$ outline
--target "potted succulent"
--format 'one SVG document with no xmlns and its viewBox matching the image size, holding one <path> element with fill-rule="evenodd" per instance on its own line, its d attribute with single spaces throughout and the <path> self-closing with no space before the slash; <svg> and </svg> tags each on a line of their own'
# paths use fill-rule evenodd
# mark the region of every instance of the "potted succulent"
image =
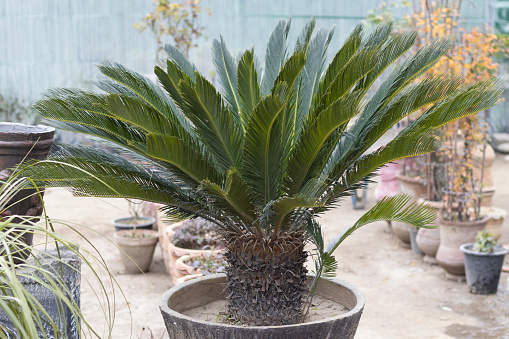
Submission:
<svg viewBox="0 0 509 339">
<path fill-rule="evenodd" d="M 221 253 L 213 253 L 211 254 L 194 254 L 181 256 L 176 261 L 175 266 L 176 270 L 182 275 L 175 282 L 176 285 L 195 278 L 219 273 L 224 273 L 226 266 L 226 261 Z"/>
<path fill-rule="evenodd" d="M 504 88 L 498 79 L 490 79 L 462 87 L 458 76 L 439 76 L 415 83 L 416 79 L 452 46 L 452 39 L 436 39 L 390 72 L 377 90 L 372 89 L 373 83 L 394 61 L 413 46 L 417 35 L 411 31 L 391 34 L 393 23 L 383 23 L 370 34 L 364 34 L 362 25 L 357 26 L 327 67 L 325 59 L 334 30 L 315 30 L 315 20 L 306 24 L 292 52 L 288 53 L 287 38 L 291 22 L 281 20 L 268 41 L 263 76 L 252 49 L 244 52 L 237 63 L 222 40 L 213 42 L 213 58 L 221 90 L 217 91 L 176 48 L 165 46 L 169 56 L 165 69 L 156 66 L 155 71 L 162 88 L 135 72 L 115 63 L 103 63 L 98 67 L 105 77 L 98 84 L 107 93 L 100 94 L 74 89 L 55 89 L 35 105 L 41 115 L 59 127 L 92 134 L 116 143 L 143 161 L 134 163 L 118 155 L 79 145 L 65 145 L 48 160 L 35 163 L 25 169 L 35 181 L 52 186 L 66 186 L 83 195 L 130 197 L 166 204 L 165 212 L 174 218 L 202 217 L 217 224 L 225 247 L 226 275 L 194 279 L 167 291 L 160 307 L 171 338 L 219 337 L 266 338 L 270 337 L 353 338 L 364 306 L 364 297 L 355 287 L 341 281 L 321 279 L 335 275 L 337 265 L 333 252 L 355 230 L 367 224 L 382 220 L 399 221 L 424 228 L 434 221 L 436 211 L 427 205 L 407 204 L 410 197 L 399 195 L 383 199 L 325 246 L 317 217 L 366 183 L 375 170 L 392 161 L 433 151 L 440 145 L 437 129 L 444 124 L 494 105 Z M 235 325 L 196 320 L 182 314 L 187 309 L 220 298 L 223 289 L 227 298 L 227 319 Z M 303 324 L 314 293 L 344 305 L 347 313 Z M 409 114 L 425 106 L 423 114 L 383 147 L 371 152 L 366 152 L 388 129 Z M 316 246 L 314 276 L 307 277 L 305 245 L 310 242 Z"/>
<path fill-rule="evenodd" d="M 478 294 L 495 294 L 497 291 L 505 256 L 509 250 L 496 244 L 496 241 L 492 234 L 485 229 L 477 234 L 474 243 L 462 244 L 461 249 L 465 258 L 465 267 L 467 284 L 471 293 Z"/>
<path fill-rule="evenodd" d="M 175 223 L 167 227 L 165 234 L 167 238 L 166 244 L 163 250 L 167 256 L 167 260 L 166 267 L 169 274 L 171 275 L 173 283 L 176 284 L 177 280 L 185 275 L 185 271 L 178 270 L 176 266 L 177 261 L 181 256 L 192 255 L 196 256 L 203 255 L 214 255 L 223 251 L 223 247 L 218 235 L 219 230 L 216 224 L 202 218 L 194 218 L 181 222 Z"/>
</svg>

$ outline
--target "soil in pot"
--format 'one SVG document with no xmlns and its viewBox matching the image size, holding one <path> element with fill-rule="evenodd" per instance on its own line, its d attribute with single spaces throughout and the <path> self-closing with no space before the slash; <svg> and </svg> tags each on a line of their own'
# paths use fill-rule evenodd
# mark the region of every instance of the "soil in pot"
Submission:
<svg viewBox="0 0 509 339">
<path fill-rule="evenodd" d="M 175 285 L 182 283 L 191 279 L 212 274 L 223 273 L 227 264 L 223 257 L 223 253 L 219 253 L 215 254 L 200 254 L 184 255 L 176 260 L 175 265 L 176 270 L 183 276 L 177 279 Z"/>
<path fill-rule="evenodd" d="M 461 245 L 461 250 L 464 254 L 465 264 L 466 279 L 471 293 L 478 294 L 495 294 L 497 291 L 505 256 L 507 254 L 508 250 L 501 246 L 495 246 L 494 252 L 490 253 L 484 252 L 472 251 L 473 243 Z"/>
<path fill-rule="evenodd" d="M 463 279 L 465 274 L 464 257 L 460 247 L 463 244 L 473 242 L 478 232 L 485 228 L 488 220 L 487 217 L 483 219 L 475 221 L 465 221 L 459 222 L 442 220 L 442 218 L 439 219 L 440 227 L 440 234 L 441 242 L 437 252 L 436 258 L 439 264 L 446 272 L 449 279 Z"/>
<path fill-rule="evenodd" d="M 158 232 L 153 230 L 125 230 L 123 231 L 118 231 L 114 233 L 114 239 L 120 251 L 121 258 L 125 268 L 125 273 L 139 273 L 146 272 L 149 270 L 153 255 L 158 239 Z"/>
<path fill-rule="evenodd" d="M 153 217 L 144 216 L 136 218 L 132 217 L 127 217 L 114 219 L 112 222 L 115 228 L 115 231 L 130 230 L 134 229 L 134 228 L 138 229 L 149 230 L 153 229 L 153 225 L 156 223 L 156 219 Z"/>
<path fill-rule="evenodd" d="M 220 310 L 212 311 L 213 305 L 209 305 L 215 302 L 219 304 L 226 298 L 224 287 L 227 277 L 221 274 L 198 278 L 172 288 L 163 295 L 160 307 L 170 338 L 181 339 L 196 338 L 205 339 L 228 338 L 257 339 L 284 339 L 288 338 L 297 339 L 318 339 L 353 338 L 361 316 L 365 301 L 364 297 L 361 292 L 349 284 L 336 279 L 331 280 L 323 280 L 319 282 L 315 298 L 320 297 L 326 300 L 325 306 L 320 306 L 317 299 L 312 300 L 317 309 L 324 309 L 328 304 L 332 311 L 326 315 L 320 315 L 321 319 L 308 321 L 300 324 L 277 326 L 248 326 L 224 324 Z M 185 314 L 194 313 L 193 309 L 204 307 L 211 310 L 215 317 L 210 316 L 203 311 L 201 316 L 212 318 L 208 321 L 193 318 Z M 338 314 L 344 312 L 343 307 L 347 309 L 346 313 Z"/>
</svg>

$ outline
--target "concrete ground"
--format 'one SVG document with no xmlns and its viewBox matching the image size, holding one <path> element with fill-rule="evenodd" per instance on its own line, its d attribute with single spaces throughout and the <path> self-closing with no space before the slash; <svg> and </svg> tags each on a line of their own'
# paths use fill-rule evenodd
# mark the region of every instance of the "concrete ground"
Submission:
<svg viewBox="0 0 509 339">
<path fill-rule="evenodd" d="M 366 304 L 356 338 L 434 338 L 509 338 L 509 296 L 507 289 L 509 274 L 503 272 L 498 294 L 489 296 L 471 295 L 465 283 L 447 280 L 442 269 L 425 263 L 408 249 L 404 248 L 396 237 L 390 233 L 385 221 L 361 228 L 342 244 L 335 254 L 339 262 L 338 277 L 355 285 L 365 294 Z M 122 200 L 71 197 L 65 190 L 53 190 L 48 192 L 45 198 L 48 215 L 54 219 L 66 220 L 81 226 L 76 227 L 98 250 L 124 295 L 116 288 L 115 296 L 109 291 L 111 305 L 116 310 L 112 338 L 168 338 L 158 307 L 160 295 L 172 286 L 170 276 L 166 274 L 160 248 L 157 248 L 150 271 L 145 275 L 122 275 L 122 266 L 117 249 L 111 242 L 113 230 L 111 219 L 127 215 L 127 203 Z M 83 273 L 82 294 L 82 311 L 102 339 L 106 337 L 105 311 L 98 302 L 94 292 L 98 285 L 93 280 L 91 270 L 85 269 Z M 345 200 L 343 205 L 324 215 L 321 219 L 327 240 L 360 217 L 364 211 L 354 210 L 350 200 Z M 492 168 L 496 191 L 493 201 L 493 206 L 509 209 L 509 162 L 504 160 L 503 156 L 498 155 Z M 509 222 L 506 218 L 501 243 L 509 245 Z M 58 230 L 69 237 L 76 238 L 66 226 L 58 226 Z M 369 189 L 367 208 L 374 205 L 373 189 Z M 82 238 L 80 242 L 83 249 L 91 249 Z M 107 276 L 102 276 L 102 283 L 108 284 Z M 91 286 L 87 284 L 86 280 L 93 281 Z"/>
</svg>

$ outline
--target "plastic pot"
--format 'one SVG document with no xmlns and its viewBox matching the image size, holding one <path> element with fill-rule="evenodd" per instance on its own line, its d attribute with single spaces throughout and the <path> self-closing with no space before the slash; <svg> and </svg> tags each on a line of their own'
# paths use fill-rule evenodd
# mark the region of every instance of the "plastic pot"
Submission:
<svg viewBox="0 0 509 339">
<path fill-rule="evenodd" d="M 462 245 L 460 248 L 464 255 L 465 265 L 466 279 L 471 293 L 478 294 L 493 294 L 497 292 L 499 282 L 501 274 L 504 258 L 508 250 L 501 246 L 497 245 L 493 253 L 478 252 L 472 250 L 474 243 L 468 243 Z"/>
</svg>

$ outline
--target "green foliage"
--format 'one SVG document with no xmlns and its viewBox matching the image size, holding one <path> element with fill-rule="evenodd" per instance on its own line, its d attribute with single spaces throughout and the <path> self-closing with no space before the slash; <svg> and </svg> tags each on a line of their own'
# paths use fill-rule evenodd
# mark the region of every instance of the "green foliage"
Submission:
<svg viewBox="0 0 509 339">
<path fill-rule="evenodd" d="M 487 229 L 483 229 L 485 230 L 480 231 L 476 236 L 474 245 L 472 249 L 474 251 L 486 253 L 493 253 L 496 245 L 497 245 L 497 243 L 493 235 L 494 234 L 489 233 Z"/>
<path fill-rule="evenodd" d="M 439 127 L 451 121 L 485 109 L 495 104 L 503 89 L 501 82 L 493 79 L 465 86 L 454 76 L 437 76 L 418 83 L 416 79 L 435 64 L 453 44 L 450 38 L 437 39 L 417 52 L 391 71 L 378 89 L 372 85 L 388 67 L 412 48 L 416 38 L 415 32 L 391 33 L 394 24 L 385 21 L 369 35 L 364 35 L 362 25 L 357 26 L 329 64 L 325 58 L 334 30 L 315 30 L 315 22 L 312 18 L 303 29 L 293 51 L 289 51 L 287 39 L 291 21 L 280 20 L 267 43 L 264 71 L 262 77 L 252 50 L 248 50 L 235 62 L 222 39 L 214 41 L 213 54 L 220 90 L 216 90 L 177 49 L 167 46 L 169 57 L 166 70 L 157 66 L 155 71 L 163 89 L 137 73 L 115 63 L 104 63 L 98 68 L 109 80 L 103 87 L 108 93 L 96 94 L 73 90 L 56 89 L 35 105 L 50 124 L 105 138 L 140 158 L 142 164 L 133 164 L 118 156 L 79 146 L 64 146 L 47 161 L 27 166 L 25 172 L 43 185 L 71 187 L 77 194 L 125 197 L 153 201 L 167 205 L 166 213 L 176 217 L 202 216 L 227 231 L 275 237 L 282 231 L 306 228 L 309 222 L 350 194 L 379 168 L 390 161 L 433 151 L 439 144 Z M 353 226 L 349 228 L 326 250 L 321 250 L 325 274 L 331 274 L 334 262 L 332 252 L 355 229 L 376 220 L 397 220 L 423 227 L 433 222 L 434 209 L 426 205 L 406 206 L 407 198 L 398 196 L 380 202 Z M 384 147 L 372 152 L 367 151 L 384 133 L 401 119 L 421 108 L 427 108 L 422 115 Z M 311 232 L 310 239 L 316 239 L 321 232 Z"/>
</svg>

